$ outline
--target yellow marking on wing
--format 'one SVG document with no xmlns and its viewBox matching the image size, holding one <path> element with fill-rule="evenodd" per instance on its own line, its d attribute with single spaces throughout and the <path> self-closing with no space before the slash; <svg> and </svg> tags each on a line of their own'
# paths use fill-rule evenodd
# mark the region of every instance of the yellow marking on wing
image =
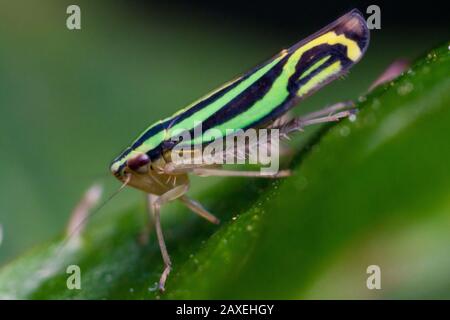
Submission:
<svg viewBox="0 0 450 320">
<path fill-rule="evenodd" d="M 300 81 L 301 80 L 306 77 L 311 73 L 317 69 L 327 61 L 331 56 L 327 56 L 322 59 L 318 61 L 314 64 L 302 74 L 301 75 L 298 80 Z"/>
<path fill-rule="evenodd" d="M 341 44 L 347 46 L 347 54 L 348 58 L 354 61 L 361 57 L 362 53 L 356 41 L 348 38 L 343 34 L 338 35 L 333 31 L 324 34 L 312 40 L 301 47 L 294 53 L 290 59 L 297 60 L 300 58 L 303 53 L 312 48 L 319 45 L 324 44 L 334 45 L 335 44 Z"/>
<path fill-rule="evenodd" d="M 312 78 L 299 89 L 297 93 L 300 97 L 306 94 L 316 87 L 322 82 L 331 76 L 337 73 L 341 70 L 341 65 L 340 61 L 337 61 L 325 68 L 315 76 Z"/>
</svg>

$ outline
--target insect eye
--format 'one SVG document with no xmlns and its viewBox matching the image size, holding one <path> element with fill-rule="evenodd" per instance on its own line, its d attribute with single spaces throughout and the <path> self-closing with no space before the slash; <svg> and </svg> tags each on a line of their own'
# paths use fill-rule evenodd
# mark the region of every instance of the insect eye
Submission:
<svg viewBox="0 0 450 320">
<path fill-rule="evenodd" d="M 127 161 L 127 165 L 129 169 L 136 172 L 143 173 L 147 172 L 148 168 L 147 164 L 151 161 L 147 154 L 144 153 L 130 159 Z"/>
</svg>

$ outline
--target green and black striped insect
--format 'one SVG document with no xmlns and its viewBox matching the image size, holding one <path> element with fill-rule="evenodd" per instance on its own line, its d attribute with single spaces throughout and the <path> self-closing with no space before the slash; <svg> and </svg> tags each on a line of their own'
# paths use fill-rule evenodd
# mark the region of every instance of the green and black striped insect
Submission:
<svg viewBox="0 0 450 320">
<path fill-rule="evenodd" d="M 348 69 L 361 59 L 369 43 L 369 32 L 362 14 L 357 10 L 352 10 L 318 32 L 299 42 L 241 76 L 227 83 L 218 89 L 171 116 L 152 125 L 147 129 L 113 161 L 110 168 L 113 174 L 125 185 L 131 186 L 149 194 L 158 239 L 165 267 L 160 279 L 159 288 L 164 291 L 164 285 L 171 268 L 171 262 L 165 244 L 160 222 L 160 207 L 170 201 L 179 200 L 194 212 L 215 224 L 220 221 L 199 204 L 185 195 L 189 186 L 189 174 L 208 176 L 260 176 L 259 172 L 226 170 L 220 167 L 202 164 L 188 166 L 178 165 L 171 160 L 171 151 L 176 145 L 172 139 L 178 130 L 193 131 L 200 122 L 204 131 L 213 128 L 226 135 L 227 129 L 240 129 L 276 127 L 279 120 L 283 116 L 300 101 L 330 82 L 346 73 Z M 344 110 L 345 106 L 339 105 L 313 113 L 309 116 L 292 119 L 279 127 L 286 134 L 310 124 L 337 120 L 350 114 L 352 110 Z M 280 171 L 270 177 L 286 176 L 286 171 Z M 198 136 L 191 141 L 183 141 L 184 144 L 196 144 Z M 209 140 L 203 140 L 203 145 Z"/>
</svg>

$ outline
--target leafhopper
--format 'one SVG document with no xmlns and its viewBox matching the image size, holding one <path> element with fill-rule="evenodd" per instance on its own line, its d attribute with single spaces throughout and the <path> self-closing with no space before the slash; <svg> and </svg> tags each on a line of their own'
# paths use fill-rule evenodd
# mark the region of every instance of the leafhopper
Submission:
<svg viewBox="0 0 450 320">
<path fill-rule="evenodd" d="M 286 135 L 312 124 L 338 120 L 351 114 L 352 110 L 347 104 L 338 104 L 305 116 L 285 120 L 287 113 L 302 100 L 332 81 L 343 75 L 363 57 L 369 43 L 369 32 L 362 14 L 356 9 L 349 12 L 314 34 L 284 50 L 272 58 L 226 84 L 171 116 L 152 124 L 128 147 L 113 161 L 110 168 L 113 175 L 125 185 L 133 187 L 148 194 L 151 214 L 155 223 L 158 240 L 165 266 L 159 282 L 159 289 L 163 290 L 172 265 L 164 240 L 160 219 L 161 207 L 168 202 L 176 200 L 180 201 L 192 211 L 213 223 L 219 223 L 219 219 L 205 209 L 201 204 L 187 196 L 190 174 L 205 176 L 236 176 L 277 178 L 287 176 L 289 172 L 284 170 L 268 175 L 261 175 L 259 171 L 249 171 L 227 170 L 215 164 L 203 163 L 178 163 L 173 161 L 173 151 L 178 145 L 204 147 L 214 142 L 205 132 L 213 128 L 221 138 L 226 138 L 230 128 L 235 131 L 242 130 L 267 128 L 279 130 L 281 135 Z M 190 135 L 185 139 L 178 139 L 180 133 L 193 133 L 200 123 L 204 132 L 196 135 Z"/>
</svg>

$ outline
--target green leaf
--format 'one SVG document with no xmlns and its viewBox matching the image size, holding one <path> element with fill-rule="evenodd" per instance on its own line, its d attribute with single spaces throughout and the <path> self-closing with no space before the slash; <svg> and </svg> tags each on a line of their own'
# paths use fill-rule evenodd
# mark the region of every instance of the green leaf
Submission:
<svg viewBox="0 0 450 320">
<path fill-rule="evenodd" d="M 60 238 L 38 247 L 2 268 L 0 272 L 0 298 L 57 299 L 75 298 L 79 299 L 222 298 L 266 298 L 415 297 L 450 297 L 448 246 L 448 228 L 450 220 L 450 151 L 447 132 L 450 125 L 450 56 L 447 44 L 423 56 L 405 75 L 359 99 L 359 112 L 355 121 L 346 120 L 324 127 L 309 138 L 292 162 L 293 176 L 283 180 L 227 179 L 196 197 L 224 222 L 219 226 L 211 225 L 176 203 L 164 208 L 163 227 L 174 267 L 167 283 L 167 292 L 162 295 L 154 289 L 163 267 L 154 232 L 147 245 L 141 245 L 138 239 L 145 223 L 144 203 L 108 216 L 95 217 L 80 239 L 64 243 Z M 380 265 L 383 274 L 382 290 L 369 291 L 366 287 L 366 267 L 371 264 Z M 68 290 L 66 268 L 73 263 L 81 268 L 82 290 Z"/>
</svg>

